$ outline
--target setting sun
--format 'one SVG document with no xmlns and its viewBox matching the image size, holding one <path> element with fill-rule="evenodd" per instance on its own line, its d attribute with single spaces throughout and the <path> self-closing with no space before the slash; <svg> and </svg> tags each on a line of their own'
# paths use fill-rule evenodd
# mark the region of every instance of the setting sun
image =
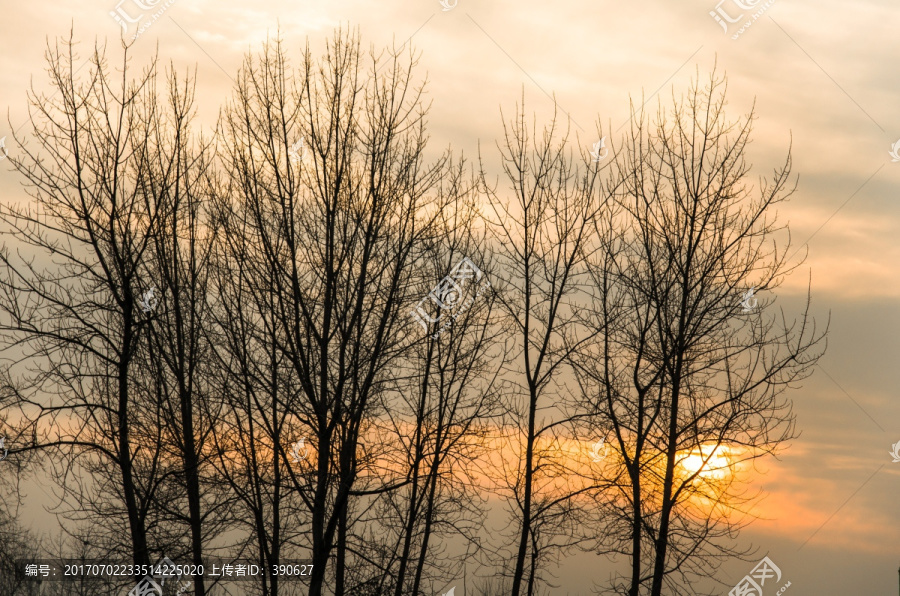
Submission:
<svg viewBox="0 0 900 596">
<path fill-rule="evenodd" d="M 730 458 L 732 452 L 726 447 L 720 446 L 707 449 L 693 450 L 679 462 L 680 467 L 690 475 L 697 474 L 706 478 L 720 478 L 724 477 L 731 464 Z"/>
</svg>

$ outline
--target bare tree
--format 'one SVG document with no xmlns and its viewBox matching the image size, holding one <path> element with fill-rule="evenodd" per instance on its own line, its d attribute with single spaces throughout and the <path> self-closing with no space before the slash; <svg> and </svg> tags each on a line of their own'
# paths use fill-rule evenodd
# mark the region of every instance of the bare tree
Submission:
<svg viewBox="0 0 900 596">
<path fill-rule="evenodd" d="M 135 563 L 149 563 L 148 525 L 153 491 L 160 472 L 159 444 L 142 444 L 140 453 L 132 433 L 145 413 L 136 397 L 138 381 L 135 363 L 149 315 L 139 308 L 146 284 L 144 258 L 156 225 L 157 202 L 147 186 L 148 164 L 153 156 L 152 122 L 159 117 L 154 86 L 155 62 L 134 81 L 127 80 L 128 52 L 124 51 L 121 81 L 116 81 L 109 72 L 104 49 L 94 48 L 85 82 L 76 80 L 74 42 L 48 49 L 49 72 L 57 94 L 52 98 L 31 93 L 33 135 L 39 151 L 22 146 L 20 157 L 9 156 L 13 165 L 26 181 L 35 205 L 6 204 L 0 210 L 5 240 L 0 256 L 0 328 L 5 354 L 27 363 L 28 371 L 18 377 L 17 424 L 22 435 L 34 437 L 27 449 L 57 450 L 62 456 L 55 467 L 64 497 L 73 499 L 71 514 L 106 527 L 111 549 L 124 537 Z M 114 527 L 124 520 L 125 533 Z M 89 472 L 90 478 L 81 478 L 79 470 Z"/>
<path fill-rule="evenodd" d="M 426 580 L 454 575 L 477 547 L 477 534 L 484 523 L 483 500 L 478 498 L 478 470 L 476 465 L 489 448 L 490 423 L 499 414 L 497 383 L 506 355 L 504 340 L 507 335 L 499 324 L 489 281 L 492 277 L 484 231 L 479 229 L 477 181 L 468 179 L 462 162 L 447 170 L 436 192 L 447 196 L 448 205 L 439 212 L 442 232 L 422 251 L 419 269 L 425 284 L 409 322 L 420 336 L 402 369 L 397 369 L 395 390 L 388 393 L 383 422 L 376 422 L 385 439 L 379 460 L 386 462 L 375 469 L 383 474 L 389 470 L 406 483 L 397 490 L 385 493 L 365 525 L 374 527 L 378 543 L 396 556 L 381 572 L 392 581 L 395 596 L 425 593 Z M 461 538 L 469 547 L 457 557 L 449 555 L 444 538 Z M 464 269 L 469 277 L 461 276 L 459 288 L 451 275 Z"/>
<path fill-rule="evenodd" d="M 258 63 L 249 59 L 238 81 L 235 103 L 226 111 L 224 129 L 230 152 L 226 160 L 232 193 L 220 195 L 218 209 L 226 227 L 227 253 L 238 257 L 220 294 L 235 306 L 231 314 L 252 323 L 253 351 L 221 355 L 222 362 L 248 360 L 255 370 L 268 370 L 266 407 L 272 414 L 262 421 L 267 459 L 277 457 L 270 473 L 285 475 L 271 486 L 289 487 L 298 495 L 306 513 L 292 524 L 310 524 L 302 545 L 311 549 L 313 564 L 310 593 L 317 596 L 331 583 L 336 593 L 346 593 L 346 542 L 342 540 L 360 472 L 360 457 L 370 422 L 379 412 L 394 366 L 412 346 L 408 311 L 412 296 L 416 247 L 435 233 L 433 222 L 442 207 L 427 195 L 441 176 L 445 157 L 430 165 L 424 162 L 425 137 L 421 88 L 414 87 L 411 76 L 414 60 L 403 66 L 394 54 L 382 74 L 367 75 L 357 36 L 338 31 L 318 62 L 307 47 L 295 76 L 278 42 L 268 44 Z M 281 432 L 290 422 L 293 437 L 309 437 L 311 470 L 292 464 Z M 365 488 L 368 495 L 396 487 L 384 484 Z M 275 494 L 267 490 L 273 516 L 277 514 Z M 376 56 L 372 56 L 368 67 L 376 71 Z M 334 582 L 326 582 L 330 562 Z M 248 392 L 246 402 L 259 411 Z"/>
<path fill-rule="evenodd" d="M 26 580 L 16 568 L 16 561 L 40 558 L 42 546 L 41 540 L 28 528 L 18 520 L 18 511 L 24 497 L 20 484 L 27 471 L 22 455 L 18 454 L 10 441 L 11 437 L 4 432 L 8 426 L 0 416 L 0 436 L 6 439 L 0 457 L 5 457 L 0 464 L 0 490 L 6 497 L 0 501 L 0 593 L 16 596 L 29 596 L 37 593 L 36 586 L 27 584 Z M 0 402 L 15 398 L 14 392 L 0 390 Z"/>
<path fill-rule="evenodd" d="M 572 351 L 602 329 L 585 329 L 580 323 L 579 306 L 586 298 L 580 285 L 586 280 L 586 260 L 595 248 L 594 222 L 604 207 L 605 197 L 597 166 L 579 167 L 582 157 L 574 158 L 567 146 L 567 134 L 557 140 L 556 119 L 542 133 L 526 123 L 522 107 L 510 123 L 504 123 L 504 140 L 499 146 L 506 180 L 510 183 L 511 198 L 506 200 L 489 183 L 482 167 L 482 183 L 489 207 L 489 221 L 497 263 L 499 302 L 515 340 L 515 360 L 508 373 L 514 388 L 506 394 L 513 423 L 511 449 L 521 454 L 521 464 L 513 471 L 510 485 L 517 524 L 511 594 L 534 594 L 542 556 L 578 541 L 572 534 L 572 499 L 590 489 L 588 484 L 569 488 L 556 472 L 549 446 L 567 433 L 576 414 L 564 407 L 566 390 L 562 378 Z M 552 540 L 568 535 L 561 545 Z"/>
<path fill-rule="evenodd" d="M 428 160 L 424 87 L 414 80 L 416 58 L 362 53 L 358 33 L 337 30 L 319 59 L 307 47 L 294 68 L 279 39 L 266 44 L 259 56 L 248 55 L 220 121 L 216 147 L 193 134 L 194 81 L 170 72 L 160 95 L 155 60 L 133 81 L 125 46 L 121 80 L 110 75 L 103 48 L 95 47 L 85 79 L 78 79 L 73 41 L 47 51 L 56 97 L 31 96 L 34 149 L 9 156 L 34 202 L 0 206 L 0 350 L 7 366 L 0 389 L 0 432 L 10 438 L 17 473 L 41 453 L 59 486 L 62 516 L 68 539 L 51 548 L 108 559 L 127 551 L 136 564 L 151 563 L 155 551 L 199 564 L 214 551 L 256 559 L 267 569 L 290 558 L 313 560 L 309 594 L 421 595 L 478 556 L 508 555 L 507 568 L 479 591 L 532 596 L 553 585 L 548 563 L 576 546 L 626 557 L 631 571 L 608 587 L 628 596 L 694 593 L 693 578 L 711 576 L 724 554 L 746 555 L 728 541 L 743 524 L 746 466 L 793 436 L 793 416 L 784 391 L 809 375 L 825 344 L 806 307 L 794 320 L 775 310 L 773 292 L 791 272 L 789 234 L 774 218 L 772 209 L 791 195 L 790 158 L 755 192 L 748 187 L 745 154 L 754 113 L 734 123 L 725 118 L 724 80 L 715 75 L 650 120 L 642 110 L 634 116 L 631 133 L 609 161 L 588 164 L 555 119 L 543 130 L 527 122 L 521 105 L 498 143 L 507 190 L 489 181 L 483 159 L 475 175 L 447 150 Z M 485 478 L 498 482 L 512 517 L 509 544 L 479 542 Z M 268 596 L 292 596 L 306 589 L 268 572 L 249 590 Z M 607 460 L 586 465 L 577 453 L 585 435 L 608 438 Z M 116 582 L 59 587 L 61 594 L 110 591 Z M 17 529 L 15 514 L 0 508 L 0 538 Z M 213 587 L 196 577 L 194 593 L 209 594 Z M 10 555 L 0 539 L 0 566 L 8 570 Z M 477 294 L 452 276 L 482 282 Z"/>
<path fill-rule="evenodd" d="M 751 499 L 741 483 L 748 462 L 773 452 L 793 434 L 793 417 L 783 391 L 808 375 L 820 354 L 824 332 L 818 332 L 805 309 L 794 322 L 774 308 L 774 298 L 766 298 L 794 268 L 785 259 L 790 253 L 789 237 L 775 222 L 772 208 L 789 197 L 790 155 L 770 183 L 763 180 L 756 194 L 745 184 L 749 168 L 744 159 L 754 114 L 732 123 L 725 119 L 725 80 L 713 73 L 705 86 L 695 81 L 686 98 L 674 98 L 671 110 L 660 107 L 653 125 L 642 111 L 634 116 L 631 132 L 616 161 L 615 194 L 620 243 L 591 261 L 594 286 L 593 324 L 609 331 L 575 357 L 581 387 L 597 424 L 609 429 L 625 476 L 615 478 L 619 490 L 606 494 L 608 547 L 631 558 L 631 576 L 611 587 L 632 596 L 663 593 L 690 594 L 698 577 L 710 577 L 724 556 L 742 554 L 730 542 L 742 524 L 742 507 Z"/>
<path fill-rule="evenodd" d="M 156 197 L 158 213 L 156 229 L 147 252 L 148 269 L 161 290 L 153 299 L 153 315 L 148 323 L 147 365 L 153 394 L 159 403 L 162 419 L 162 442 L 167 459 L 181 463 L 180 470 L 170 476 L 157 492 L 156 506 L 168 520 L 167 528 L 181 543 L 181 536 L 190 535 L 188 548 L 165 549 L 172 554 L 188 551 L 192 564 L 201 565 L 213 537 L 226 533 L 232 523 L 228 505 L 234 495 L 216 486 L 211 435 L 220 418 L 222 404 L 211 399 L 210 389 L 221 374 L 211 354 L 209 328 L 213 321 L 210 309 L 212 287 L 209 271 L 216 229 L 206 207 L 213 184 L 213 151 L 209 145 L 193 140 L 190 123 L 193 117 L 194 79 L 188 76 L 180 82 L 173 68 L 168 75 L 170 120 L 163 123 L 156 119 L 152 132 L 157 150 L 148 166 L 146 193 Z M 194 594 L 206 594 L 204 577 L 194 578 Z"/>
</svg>

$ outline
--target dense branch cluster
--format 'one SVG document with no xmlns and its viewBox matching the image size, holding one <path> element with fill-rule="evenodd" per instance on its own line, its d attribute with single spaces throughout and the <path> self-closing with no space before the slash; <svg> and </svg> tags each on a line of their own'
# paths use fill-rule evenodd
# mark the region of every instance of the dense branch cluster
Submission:
<svg viewBox="0 0 900 596">
<path fill-rule="evenodd" d="M 163 556 L 188 564 L 219 556 L 253 559 L 265 568 L 290 559 L 313 563 L 305 583 L 285 582 L 273 574 L 230 586 L 195 577 L 192 594 L 431 595 L 465 580 L 468 594 L 527 596 L 552 592 L 559 558 L 576 551 L 605 557 L 610 570 L 595 578 L 598 591 L 632 596 L 699 593 L 695 579 L 712 577 L 724 557 L 745 555 L 733 538 L 752 517 L 751 463 L 778 450 L 795 433 L 787 389 L 806 377 L 822 351 L 824 334 L 808 316 L 809 306 L 790 316 L 776 306 L 774 290 L 792 270 L 789 232 L 774 220 L 774 206 L 790 197 L 790 158 L 757 188 L 749 184 L 745 156 L 754 115 L 726 120 L 724 78 L 714 74 L 652 115 L 636 109 L 629 131 L 602 160 L 581 151 L 555 118 L 546 128 L 528 124 L 522 105 L 505 124 L 496 151 L 503 169 L 497 182 L 481 155 L 474 167 L 449 150 L 430 158 L 423 84 L 415 82 L 415 58 L 363 53 L 358 35 L 338 30 L 320 58 L 307 47 L 293 67 L 280 40 L 247 57 L 212 136 L 195 131 L 195 78 L 151 65 L 131 79 L 127 47 L 119 75 L 96 47 L 87 75 L 77 76 L 73 42 L 47 51 L 54 96 L 31 95 L 32 131 L 10 159 L 32 201 L 0 206 L 0 346 L 4 359 L 0 427 L 11 453 L 0 474 L 6 493 L 34 474 L 53 479 L 63 536 L 59 541 L 17 544 L 28 528 L 9 501 L 0 512 L 0 571 L 25 553 L 151 563 Z M 130 586 L 112 584 L 56 588 L 68 594 L 124 594 Z M 32 593 L 10 573 L 0 572 L 3 594 Z"/>
</svg>

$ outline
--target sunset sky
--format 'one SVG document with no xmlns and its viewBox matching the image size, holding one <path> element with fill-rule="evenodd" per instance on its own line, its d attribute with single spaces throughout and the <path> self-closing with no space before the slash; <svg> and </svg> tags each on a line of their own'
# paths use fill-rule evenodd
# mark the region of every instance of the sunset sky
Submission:
<svg viewBox="0 0 900 596">
<path fill-rule="evenodd" d="M 136 40 L 134 61 L 140 67 L 156 51 L 162 63 L 197 71 L 199 122 L 210 132 L 246 51 L 258 52 L 266 39 L 280 34 L 295 61 L 308 38 L 315 53 L 338 26 L 358 27 L 364 43 L 376 48 L 409 42 L 420 55 L 417 74 L 428 79 L 430 149 L 435 155 L 449 146 L 475 160 L 480 148 L 491 168 L 501 127 L 501 108 L 508 118 L 524 94 L 526 110 L 545 123 L 552 114 L 554 95 L 562 118 L 571 118 L 571 133 L 587 151 L 599 137 L 598 124 L 614 148 L 629 119 L 629 100 L 651 106 L 685 90 L 698 71 L 704 79 L 715 65 L 728 76 L 728 115 L 735 120 L 755 105 L 757 118 L 749 153 L 752 185 L 782 164 L 790 148 L 799 185 L 791 201 L 779 208 L 797 248 L 808 242 L 808 259 L 780 289 L 771 308 L 800 309 L 811 283 L 813 313 L 822 326 L 830 319 L 829 349 L 810 379 L 787 395 L 793 400 L 799 434 L 779 460 L 762 460 L 753 488 L 764 489 L 765 497 L 752 511 L 760 518 L 739 536 L 740 545 L 754 545 L 778 565 L 791 584 L 788 595 L 836 594 L 886 596 L 897 594 L 900 562 L 900 463 L 893 463 L 889 451 L 900 439 L 900 166 L 888 153 L 900 137 L 900 9 L 896 0 L 775 0 L 737 40 L 738 23 L 725 32 L 712 16 L 717 0 L 618 2 L 603 1 L 463 0 L 446 12 L 437 0 L 300 0 L 169 0 L 171 6 Z M 0 125 L 10 155 L 18 149 L 12 135 L 27 136 L 27 88 L 46 89 L 45 43 L 74 29 L 84 62 L 95 39 L 109 41 L 112 59 L 122 29 L 110 15 L 119 0 L 5 2 L 0 23 L 0 106 L 9 114 Z M 585 554 L 568 559 L 557 571 L 561 594 L 588 594 L 609 568 L 606 560 Z M 0 194 L 4 200 L 25 200 L 19 177 L 0 160 Z M 725 594 L 754 564 L 738 561 L 722 566 L 717 593 Z M 37 529 L 50 530 L 39 506 L 51 501 L 36 487 L 23 521 Z M 727 0 L 720 5 L 732 17 L 744 12 L 744 21 L 767 3 L 761 0 L 747 12 Z M 142 14 L 132 0 L 120 4 L 130 15 Z M 144 23 L 165 3 L 145 11 Z"/>
</svg>

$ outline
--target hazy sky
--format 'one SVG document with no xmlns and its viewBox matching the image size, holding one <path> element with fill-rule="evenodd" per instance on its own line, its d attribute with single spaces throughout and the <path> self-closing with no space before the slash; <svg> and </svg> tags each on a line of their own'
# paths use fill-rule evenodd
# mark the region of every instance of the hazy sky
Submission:
<svg viewBox="0 0 900 596">
<path fill-rule="evenodd" d="M 358 26 L 365 44 L 411 43 L 421 54 L 419 76 L 427 76 L 432 150 L 450 146 L 474 158 L 480 145 L 488 152 L 500 132 L 500 107 L 510 114 L 524 90 L 527 110 L 545 119 L 553 110 L 552 94 L 585 147 L 596 141 L 598 121 L 616 146 L 618 130 L 628 119 L 629 96 L 639 102 L 685 90 L 698 68 L 703 77 L 716 63 L 729 77 L 729 115 L 737 118 L 756 102 L 757 122 L 750 151 L 753 183 L 782 162 L 790 144 L 800 189 L 780 211 L 798 245 L 809 239 L 809 259 L 779 291 L 776 305 L 796 310 L 811 278 L 814 312 L 822 323 L 831 315 L 830 347 L 813 377 L 792 393 L 801 433 L 780 461 L 766 460 L 758 486 L 769 496 L 753 510 L 762 519 L 741 535 L 742 544 L 755 544 L 777 564 L 791 585 L 786 594 L 896 595 L 900 562 L 900 463 L 891 463 L 890 444 L 900 441 L 900 313 L 900 166 L 887 154 L 900 135 L 900 7 L 895 0 L 840 2 L 829 0 L 776 0 L 735 40 L 737 22 L 725 33 L 712 16 L 717 0 L 619 2 L 583 0 L 565 2 L 460 0 L 452 10 L 443 11 L 438 0 L 293 0 L 170 0 L 171 5 L 136 42 L 136 65 L 157 50 L 163 62 L 197 70 L 201 123 L 211 127 L 245 51 L 254 51 L 278 29 L 296 58 L 306 39 L 317 49 L 338 25 Z M 44 40 L 74 31 L 86 57 L 94 39 L 118 41 L 121 28 L 110 15 L 119 0 L 4 2 L 0 19 L 0 104 L 10 115 L 0 126 L 9 152 L 17 150 L 9 131 L 26 123 L 25 93 L 30 83 L 45 89 Z M 559 593 L 587 593 L 604 562 L 578 556 L 559 572 L 566 580 Z M 718 7 L 744 23 L 767 2 L 725 0 Z M 23 197 L 17 177 L 0 161 L 0 191 L 4 200 Z M 732 587 L 753 565 L 726 565 L 718 579 Z M 120 8 L 147 23 L 163 3 L 143 12 L 128 0 Z"/>
</svg>

